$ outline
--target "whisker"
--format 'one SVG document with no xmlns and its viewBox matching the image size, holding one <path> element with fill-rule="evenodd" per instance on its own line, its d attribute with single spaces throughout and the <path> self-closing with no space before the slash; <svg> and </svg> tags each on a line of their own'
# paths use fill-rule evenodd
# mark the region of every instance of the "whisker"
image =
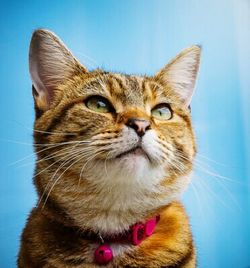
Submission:
<svg viewBox="0 0 250 268">
<path fill-rule="evenodd" d="M 239 205 L 239 203 L 235 197 L 227 187 L 222 183 L 220 179 L 223 179 L 227 181 L 236 183 L 241 184 L 240 182 L 236 181 L 226 177 L 220 175 L 207 170 L 204 170 L 199 164 L 200 169 L 209 175 L 216 180 L 219 184 L 227 193 L 230 197 L 231 199 L 239 209 L 241 209 Z"/>
<path fill-rule="evenodd" d="M 104 164 L 105 172 L 108 178 L 107 166 L 107 162 L 108 158 L 111 153 L 111 152 L 112 151 L 108 152 L 107 156 L 106 156 Z"/>
<path fill-rule="evenodd" d="M 56 161 L 55 161 L 50 165 L 39 172 L 33 175 L 35 176 L 33 176 L 34 178 L 42 173 L 47 170 L 54 165 L 59 162 L 68 157 L 70 156 L 66 155 L 65 157 L 61 158 Z"/>
<path fill-rule="evenodd" d="M 35 155 L 39 155 L 38 154 L 47 150 L 48 150 L 61 146 L 71 144 L 81 143 L 83 144 L 87 143 L 86 144 L 90 143 L 90 141 L 83 140 L 81 141 L 74 141 L 58 143 L 52 144 L 48 144 L 45 146 L 43 146 L 47 148 L 44 148 L 36 152 L 33 152 L 33 153 L 26 156 L 13 162 L 8 165 L 11 166 L 12 166 L 29 158 Z"/>
<path fill-rule="evenodd" d="M 89 162 L 95 158 L 95 157 L 103 152 L 102 150 L 95 152 L 92 157 L 89 158 L 86 162 L 82 168 L 80 172 L 80 181 L 82 178 L 83 171 Z"/>
<path fill-rule="evenodd" d="M 76 140 L 72 141 L 63 142 L 53 143 L 44 143 L 38 144 L 40 143 L 34 143 L 35 147 L 36 145 L 38 146 L 42 146 L 40 147 L 44 146 L 44 147 L 46 146 L 47 147 L 55 145 L 64 145 L 78 143 L 78 142 L 85 143 L 89 143 L 92 141 L 88 140 Z"/>
<path fill-rule="evenodd" d="M 48 131 L 44 131 L 39 129 L 31 128 L 25 125 L 20 122 L 14 121 L 16 123 L 22 127 L 30 131 L 32 132 L 30 133 L 36 132 L 48 134 L 57 134 L 61 135 L 59 134 L 66 135 L 77 135 L 77 132 L 72 133 L 68 132 L 60 132 L 62 131 L 55 132 L 57 131 L 52 132 Z"/>
<path fill-rule="evenodd" d="M 218 182 L 219 186 L 223 188 L 234 203 L 239 209 L 241 209 L 238 201 L 232 193 L 220 180 L 221 179 L 226 180 L 224 181 L 232 182 L 240 184 L 239 182 L 218 174 L 208 170 L 202 166 L 201 162 L 198 162 L 194 160 L 193 163 L 195 167 L 198 167 L 198 170 L 202 171 L 209 175 Z M 188 158 L 184 156 L 180 153 L 178 155 L 182 158 L 191 162 Z M 202 180 L 204 183 L 206 182 Z"/>
<path fill-rule="evenodd" d="M 49 185 L 53 180 L 59 170 L 68 163 L 73 160 L 80 155 L 81 155 L 81 159 L 82 159 L 88 155 L 88 154 L 93 152 L 93 149 L 91 148 L 80 148 L 72 150 L 70 155 L 66 155 L 66 157 L 64 157 L 56 161 L 50 165 L 46 168 L 42 170 L 42 172 L 39 172 L 36 176 L 43 172 L 48 169 L 55 164 L 61 161 L 63 160 L 61 159 L 66 159 L 57 169 L 54 173 L 52 177 L 47 184 L 41 197 L 38 204 L 40 204 L 41 200 L 42 200 L 45 193 L 46 192 Z M 77 144 L 73 147 L 76 147 L 80 145 L 81 144 Z"/>
<path fill-rule="evenodd" d="M 78 159 L 68 166 L 58 177 L 54 182 L 51 187 L 47 195 L 43 205 L 42 208 L 42 210 L 45 206 L 50 194 L 55 186 L 56 184 L 67 170 L 68 170 L 75 164 L 80 161 L 83 157 L 78 158 L 79 155 L 77 155 L 75 156 L 66 162 L 66 163 L 64 161 L 64 165 L 62 167 L 66 164 L 69 163 L 73 160 L 75 160 L 77 157 Z M 56 174 L 58 170 L 54 173 Z M 55 175 L 52 176 L 55 177 Z M 53 178 L 52 179 L 53 181 Z"/>
<path fill-rule="evenodd" d="M 199 189 L 197 189 L 197 193 L 199 197 L 199 202 L 198 206 L 200 211 L 200 203 L 202 203 L 201 213 L 200 213 L 204 222 L 206 222 L 206 217 L 204 217 L 204 215 L 203 211 L 207 211 L 206 212 L 210 211 L 210 214 L 214 212 L 214 211 L 211 206 L 211 202 L 205 202 L 205 205 L 203 201 L 206 200 L 207 200 L 208 195 L 206 194 L 204 194 L 204 187 L 201 182 L 201 178 L 194 176 L 192 180 L 191 181 L 193 185 L 199 187 Z M 206 191 L 206 193 L 210 194 L 211 195 L 210 193 Z M 199 194 L 200 194 L 202 198 L 200 198 Z M 213 200 L 215 199 L 212 196 Z M 207 199 L 204 199 L 205 198 Z"/>
<path fill-rule="evenodd" d="M 74 162 L 63 171 L 55 181 L 51 187 L 49 192 L 48 193 L 43 205 L 43 209 L 48 199 L 51 192 L 56 184 L 67 170 L 68 170 L 75 164 L 81 160 L 84 159 L 85 156 L 82 156 L 78 158 L 79 154 L 75 155 L 77 156 L 74 155 L 74 157 L 67 161 L 67 163 L 64 162 L 63 166 L 62 167 L 66 164 L 72 161 L 73 160 Z M 90 161 L 99 154 L 97 153 L 87 161 L 84 166 L 81 170 L 81 171 L 80 175 L 82 173 L 83 169 L 87 164 Z M 53 181 L 53 177 L 54 178 L 56 174 L 59 170 L 61 166 L 60 166 L 54 174 L 52 178 Z M 77 157 L 78 159 L 75 161 L 74 161 Z M 101 152 L 102 151 L 98 152 L 101 153 Z M 81 179 L 81 176 L 80 177 Z"/>
<path fill-rule="evenodd" d="M 65 155 L 67 156 L 63 158 L 58 160 L 59 161 L 54 162 L 53 164 L 48 167 L 50 167 L 56 163 L 57 162 L 62 161 L 62 159 L 66 159 L 63 163 L 59 165 L 59 166 L 53 174 L 49 181 L 48 182 L 38 203 L 38 205 L 39 205 L 43 198 L 45 193 L 47 190 L 49 186 L 49 185 L 53 180 L 59 170 L 68 163 L 72 160 L 76 158 L 79 154 L 79 151 L 75 151 L 71 154 L 69 155 Z"/>
<path fill-rule="evenodd" d="M 30 143 L 13 140 L 5 139 L 0 139 L 0 141 L 9 142 L 17 144 L 39 147 L 44 147 L 42 146 L 46 147 L 56 145 L 61 145 L 74 143 L 78 142 L 89 143 L 92 141 L 88 140 L 81 140 L 64 142 L 54 143 Z"/>
<path fill-rule="evenodd" d="M 232 210 L 232 208 L 228 206 L 225 202 L 223 202 L 221 198 L 219 198 L 217 194 L 212 191 L 209 187 L 206 182 L 199 177 L 195 177 L 198 179 L 199 179 L 200 183 L 204 186 L 205 186 L 206 190 L 213 196 L 223 205 L 228 209 Z"/>
<path fill-rule="evenodd" d="M 200 163 L 195 160 L 194 161 L 194 165 L 200 169 L 198 170 L 200 170 L 209 175 L 212 177 L 213 177 L 225 180 L 226 181 L 239 184 L 242 185 L 243 185 L 242 183 L 236 180 L 234 180 L 225 176 L 223 176 L 219 174 L 212 171 L 208 170 L 201 165 Z"/>
<path fill-rule="evenodd" d="M 196 200 L 198 204 L 199 212 L 203 217 L 203 214 L 201 212 L 203 211 L 201 205 L 201 200 L 199 196 L 199 194 L 197 190 L 193 181 L 191 179 L 190 184 L 190 185 L 195 195 Z"/>
<path fill-rule="evenodd" d="M 48 131 L 44 131 L 35 129 L 33 131 L 38 133 L 49 134 L 55 135 L 59 135 L 68 136 L 66 135 L 73 136 L 77 136 L 78 134 L 78 132 L 73 133 L 67 132 L 62 132 L 58 131 L 60 132 L 53 131 L 53 132 Z"/>
<path fill-rule="evenodd" d="M 14 144 L 18 144 L 32 146 L 33 144 L 34 143 L 30 143 L 13 140 L 5 139 L 0 138 L 0 141 L 14 143 Z"/>
<path fill-rule="evenodd" d="M 196 155 L 207 160 L 211 162 L 224 167 L 228 167 L 228 165 L 221 163 L 210 158 L 208 158 L 208 157 L 197 152 L 196 154 L 198 154 Z"/>
<path fill-rule="evenodd" d="M 65 155 L 68 151 L 71 152 L 71 151 L 75 146 L 71 147 L 67 147 L 59 150 L 40 159 L 35 161 L 36 164 L 40 163 L 40 162 L 49 160 L 62 155 Z M 33 162 L 29 162 L 29 163 L 24 164 L 18 167 L 23 167 L 27 166 L 31 164 L 33 164 Z M 43 151 L 42 149 L 41 151 Z M 62 152 L 64 153 L 61 153 Z"/>
<path fill-rule="evenodd" d="M 198 170 L 202 171 L 213 177 L 215 177 L 226 180 L 227 181 L 240 184 L 243 185 L 241 182 L 234 180 L 225 176 L 223 176 L 212 171 L 210 171 L 208 170 L 201 165 L 204 164 L 196 159 L 192 159 L 194 160 L 192 162 L 191 160 L 180 153 L 178 153 L 178 156 L 188 161 L 193 164 L 194 164 L 195 167 L 199 168 Z"/>
<path fill-rule="evenodd" d="M 38 155 L 43 152 L 49 150 L 50 150 L 57 147 L 62 146 L 61 144 L 59 145 L 55 145 L 48 148 L 44 148 L 38 151 L 28 155 L 29 156 L 26 156 L 16 161 L 9 164 L 9 166 L 12 166 L 29 158 L 33 156 L 34 155 Z M 66 148 L 61 149 L 64 150 L 68 148 Z M 20 167 L 25 166 L 26 166 L 25 164 Z M 38 162 L 40 161 L 36 161 L 36 163 Z M 61 151 L 60 149 L 58 152 Z M 31 162 L 32 164 L 34 163 L 32 162 Z M 28 165 L 30 164 L 29 162 Z M 52 153 L 51 155 L 53 155 Z"/>
<path fill-rule="evenodd" d="M 83 170 L 89 161 L 93 159 L 93 158 L 97 156 L 97 154 L 93 153 L 95 154 L 90 156 L 90 157 L 86 159 L 86 161 L 84 165 L 81 169 L 78 181 L 77 188 L 81 187 L 80 186 L 81 178 Z M 79 192 L 76 197 L 77 199 L 77 197 L 79 194 Z"/>
</svg>

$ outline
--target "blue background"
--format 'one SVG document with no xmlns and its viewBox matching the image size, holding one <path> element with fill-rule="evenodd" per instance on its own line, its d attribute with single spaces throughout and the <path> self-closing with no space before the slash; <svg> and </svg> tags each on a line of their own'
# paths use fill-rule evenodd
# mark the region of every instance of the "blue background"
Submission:
<svg viewBox="0 0 250 268">
<path fill-rule="evenodd" d="M 216 0 L 136 1 L 44 1 L 0 1 L 0 76 L 1 80 L 0 103 L 1 122 L 0 143 L 0 199 L 0 267 L 7 268 L 15 267 L 20 235 L 28 214 L 36 199 L 35 191 L 31 181 L 35 161 L 32 155 L 32 126 L 34 118 L 31 84 L 28 71 L 28 50 L 31 34 L 34 29 L 42 27 L 52 30 L 60 36 L 81 62 L 91 69 L 97 67 L 130 73 L 152 74 L 158 70 L 183 48 L 193 44 L 199 44 L 203 46 L 201 69 L 192 106 L 192 113 L 198 142 L 199 152 L 196 162 L 193 181 L 184 197 L 184 202 L 189 214 L 198 252 L 199 267 L 204 268 L 245 268 L 250 267 L 250 171 L 249 167 L 250 161 L 250 107 L 250 1 Z M 24 160 L 13 163 L 27 156 Z"/>
</svg>

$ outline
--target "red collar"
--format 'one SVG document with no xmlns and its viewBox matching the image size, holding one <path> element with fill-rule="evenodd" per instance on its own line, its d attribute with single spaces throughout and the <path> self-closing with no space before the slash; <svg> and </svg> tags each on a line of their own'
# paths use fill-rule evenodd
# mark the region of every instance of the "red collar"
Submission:
<svg viewBox="0 0 250 268">
<path fill-rule="evenodd" d="M 135 246 L 139 245 L 140 243 L 148 237 L 152 235 L 159 220 L 160 220 L 160 216 L 159 215 L 157 216 L 149 219 L 144 223 L 140 222 L 135 224 L 131 226 L 127 232 L 113 236 L 105 237 L 100 236 L 102 235 L 98 235 L 101 243 L 101 245 L 95 250 L 94 255 L 95 262 L 101 265 L 104 265 L 112 261 L 113 257 L 113 253 L 111 248 L 108 243 L 125 242 L 130 243 Z"/>
</svg>

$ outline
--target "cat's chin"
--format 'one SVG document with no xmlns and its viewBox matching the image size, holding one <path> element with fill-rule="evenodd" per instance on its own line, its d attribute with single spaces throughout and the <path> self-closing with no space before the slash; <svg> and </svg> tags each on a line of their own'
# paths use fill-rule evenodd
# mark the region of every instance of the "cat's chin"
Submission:
<svg viewBox="0 0 250 268">
<path fill-rule="evenodd" d="M 133 160 L 131 161 L 136 160 L 142 158 L 144 158 L 148 160 L 149 161 L 151 161 L 150 158 L 146 152 L 140 147 L 135 147 L 137 148 L 134 148 L 126 152 L 124 152 L 115 157 L 115 159 L 119 159 L 122 160 L 124 159 Z"/>
<path fill-rule="evenodd" d="M 143 150 L 139 148 L 120 155 L 117 157 L 107 160 L 100 160 L 96 161 L 92 166 L 90 163 L 90 168 L 86 174 L 88 179 L 96 184 L 101 187 L 103 187 L 108 184 L 110 188 L 131 187 L 143 188 L 151 191 L 154 186 L 160 182 L 163 178 L 167 176 L 165 168 L 161 165 L 152 165 L 147 155 Z"/>
<path fill-rule="evenodd" d="M 134 149 L 129 151 L 125 153 L 123 153 L 117 157 L 113 159 L 113 163 L 120 171 L 133 177 L 139 177 L 137 178 L 144 176 L 145 173 L 150 172 L 151 166 L 151 161 L 149 157 L 145 151 L 141 148 L 136 148 Z"/>
</svg>

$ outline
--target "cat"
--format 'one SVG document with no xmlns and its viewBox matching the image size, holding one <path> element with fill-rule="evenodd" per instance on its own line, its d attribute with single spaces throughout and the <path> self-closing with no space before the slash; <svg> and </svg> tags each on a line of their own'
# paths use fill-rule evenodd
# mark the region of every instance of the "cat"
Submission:
<svg viewBox="0 0 250 268">
<path fill-rule="evenodd" d="M 190 104 L 196 83 L 200 60 L 201 48 L 195 45 L 184 50 L 153 76 L 140 76 L 109 72 L 98 69 L 90 71 L 79 62 L 56 35 L 48 30 L 38 29 L 33 34 L 30 46 L 29 61 L 36 117 L 34 125 L 34 147 L 37 155 L 34 182 L 39 198 L 29 217 L 21 237 L 21 244 L 18 259 L 18 268 L 87 267 L 185 267 L 196 268 L 196 253 L 188 218 L 184 208 L 179 199 L 189 184 L 192 171 L 192 163 L 196 153 L 196 144 L 191 121 Z"/>
</svg>

